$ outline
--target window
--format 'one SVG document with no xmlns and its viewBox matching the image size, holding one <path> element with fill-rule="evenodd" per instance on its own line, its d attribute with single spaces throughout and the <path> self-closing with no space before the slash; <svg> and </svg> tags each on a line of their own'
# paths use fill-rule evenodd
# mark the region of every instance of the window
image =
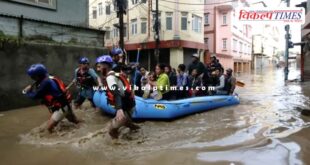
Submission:
<svg viewBox="0 0 310 165">
<path fill-rule="evenodd" d="M 103 13 L 103 8 L 102 3 L 99 3 L 98 6 L 98 13 L 100 17 Z"/>
<path fill-rule="evenodd" d="M 105 33 L 105 37 L 106 39 L 110 39 L 110 31 L 106 31 Z"/>
<path fill-rule="evenodd" d="M 209 13 L 206 13 L 205 16 L 204 23 L 205 25 L 209 25 Z"/>
<path fill-rule="evenodd" d="M 107 5 L 106 6 L 106 15 L 110 15 L 111 13 L 111 5 L 109 4 Z"/>
<path fill-rule="evenodd" d="M 209 38 L 205 38 L 204 41 L 205 44 L 208 49 L 209 47 Z"/>
<path fill-rule="evenodd" d="M 192 24 L 192 30 L 198 33 L 201 33 L 202 31 L 202 18 L 197 16 L 193 15 Z"/>
<path fill-rule="evenodd" d="M 252 47 L 248 46 L 248 53 L 250 56 L 251 52 L 251 48 Z"/>
<path fill-rule="evenodd" d="M 223 39 L 222 40 L 222 48 L 223 50 L 227 50 L 227 39 L 225 38 Z"/>
<path fill-rule="evenodd" d="M 132 21 L 131 19 L 131 33 L 132 35 L 136 35 L 137 33 L 137 19 L 133 19 Z"/>
<path fill-rule="evenodd" d="M 241 42 L 239 42 L 239 52 L 242 53 L 243 47 L 243 43 Z"/>
<path fill-rule="evenodd" d="M 124 30 L 123 28 L 124 32 L 124 37 L 127 37 L 127 25 L 124 25 Z"/>
<path fill-rule="evenodd" d="M 113 37 L 115 38 L 119 37 L 119 29 L 118 28 L 114 28 L 113 31 Z"/>
<path fill-rule="evenodd" d="M 222 20 L 222 24 L 225 25 L 227 25 L 227 14 L 223 14 Z"/>
<path fill-rule="evenodd" d="M 93 7 L 92 14 L 93 19 L 96 19 L 97 17 L 97 8 L 95 7 Z"/>
<path fill-rule="evenodd" d="M 235 39 L 233 39 L 233 51 L 237 51 L 237 40 Z"/>
<path fill-rule="evenodd" d="M 166 30 L 172 30 L 172 19 L 173 13 L 171 12 L 166 12 Z"/>
<path fill-rule="evenodd" d="M 138 0 L 132 0 L 132 4 L 137 4 L 138 2 Z"/>
<path fill-rule="evenodd" d="M 141 18 L 141 34 L 146 34 L 147 30 L 147 19 L 143 18 L 142 20 Z"/>
<path fill-rule="evenodd" d="M 187 30 L 187 21 L 188 13 L 186 12 L 182 12 L 181 15 L 181 30 Z"/>
<path fill-rule="evenodd" d="M 35 6 L 46 8 L 53 9 L 55 9 L 56 11 L 57 7 L 57 3 L 56 1 L 58 0 L 9 0 L 15 2 L 22 3 Z"/>
</svg>

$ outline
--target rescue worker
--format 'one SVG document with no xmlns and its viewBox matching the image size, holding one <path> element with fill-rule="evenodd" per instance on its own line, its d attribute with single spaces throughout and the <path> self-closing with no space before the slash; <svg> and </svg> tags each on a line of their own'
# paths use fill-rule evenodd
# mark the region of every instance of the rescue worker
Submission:
<svg viewBox="0 0 310 165">
<path fill-rule="evenodd" d="M 230 68 L 226 70 L 226 75 L 223 74 L 221 70 L 219 70 L 219 69 L 215 71 L 218 76 L 220 77 L 219 80 L 219 85 L 215 87 L 216 93 L 216 95 L 232 95 L 234 91 L 236 82 L 236 78 L 234 76 L 233 78 L 232 72 L 234 72 Z"/>
<path fill-rule="evenodd" d="M 216 57 L 215 55 L 212 55 L 211 59 L 210 68 L 210 72 L 212 72 L 218 69 L 222 72 L 224 72 L 224 69 L 217 58 Z"/>
<path fill-rule="evenodd" d="M 233 75 L 232 72 L 233 74 L 233 70 L 230 68 L 229 68 L 226 70 L 225 81 L 224 91 L 227 91 L 228 94 L 231 95 L 233 94 L 235 89 L 237 80 L 236 79 Z"/>
<path fill-rule="evenodd" d="M 205 65 L 200 61 L 199 56 L 197 53 L 194 53 L 192 56 L 192 62 L 188 67 L 188 74 L 190 75 L 192 72 L 192 70 L 196 69 L 199 77 L 203 72 L 205 69 Z"/>
<path fill-rule="evenodd" d="M 94 90 L 93 87 L 98 85 L 102 87 L 102 83 L 100 78 L 95 71 L 95 70 L 89 67 L 89 59 L 85 57 L 81 57 L 79 61 L 79 66 L 75 71 L 74 76 L 73 83 L 75 83 L 79 90 L 78 96 L 77 97 L 74 102 L 75 108 L 80 108 L 84 101 L 87 99 L 90 101 L 91 105 L 91 106 L 95 108 L 93 101 Z"/>
<path fill-rule="evenodd" d="M 106 94 L 107 94 L 108 104 L 114 107 L 116 111 L 116 115 L 114 119 L 110 123 L 108 132 L 112 139 L 117 139 L 119 135 L 119 128 L 123 126 L 130 128 L 132 130 L 136 130 L 140 128 L 132 122 L 131 116 L 135 108 L 135 101 L 133 92 L 130 87 L 130 84 L 123 74 L 119 74 L 112 70 L 113 62 L 112 58 L 108 55 L 103 55 L 105 56 L 98 57 L 96 62 L 98 67 L 97 67 L 100 71 L 103 77 L 107 77 L 104 85 L 107 89 Z"/>
<path fill-rule="evenodd" d="M 124 53 L 121 48 L 113 48 L 111 52 L 111 56 L 113 60 L 113 64 L 112 67 L 113 71 L 120 73 L 124 68 L 125 66 L 123 63 L 123 59 Z"/>
<path fill-rule="evenodd" d="M 23 90 L 23 94 L 30 98 L 35 99 L 41 99 L 42 103 L 46 105 L 50 112 L 51 116 L 48 122 L 48 130 L 51 134 L 54 127 L 64 118 L 73 123 L 78 124 L 79 122 L 72 110 L 70 103 L 71 101 L 71 95 L 66 89 L 66 87 L 63 82 L 59 79 L 55 77 L 49 75 L 47 70 L 45 66 L 41 64 L 32 64 L 27 71 L 28 75 L 35 81 L 33 85 L 29 85 Z"/>
</svg>

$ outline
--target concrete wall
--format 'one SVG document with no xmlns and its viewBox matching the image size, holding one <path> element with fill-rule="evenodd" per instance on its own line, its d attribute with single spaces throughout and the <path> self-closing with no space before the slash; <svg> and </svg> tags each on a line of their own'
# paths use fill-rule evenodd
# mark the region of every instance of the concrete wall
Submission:
<svg viewBox="0 0 310 165">
<path fill-rule="evenodd" d="M 0 1 L 0 12 L 6 14 L 13 15 L 17 16 L 24 15 L 24 17 L 41 20 L 66 24 L 78 25 L 83 26 L 88 26 L 88 0 L 57 0 L 56 3 L 56 10 L 44 8 L 37 7 L 32 5 L 28 5 L 21 3 L 12 2 L 4 1 Z"/>
<path fill-rule="evenodd" d="M 20 17 L 12 17 L 4 15 L 0 15 L 0 37 L 10 36 L 14 36 L 16 38 L 22 35 L 22 40 L 26 42 L 52 43 L 57 44 L 66 44 L 88 46 L 103 46 L 104 42 L 104 31 L 95 30 L 86 28 L 82 28 L 73 26 L 68 26 L 50 23 L 31 20 L 29 19 L 23 19 Z M 19 20 L 22 20 L 21 23 L 19 23 Z"/>
<path fill-rule="evenodd" d="M 0 58 L 1 56 L 0 65 L 0 74 L 2 75 L 1 79 L 0 88 L 0 111 L 32 105 L 36 103 L 21 94 L 21 90 L 28 84 L 32 83 L 31 79 L 27 76 L 26 71 L 29 66 L 34 63 L 42 63 L 46 65 L 50 73 L 62 78 L 65 83 L 68 83 L 72 80 L 73 76 L 74 69 L 78 66 L 77 61 L 81 56 L 86 56 L 90 58 L 92 64 L 94 64 L 96 57 L 104 53 L 107 53 L 105 49 L 77 47 L 61 46 L 44 45 L 32 44 L 18 45 L 10 43 L 6 43 L 0 42 Z"/>
</svg>

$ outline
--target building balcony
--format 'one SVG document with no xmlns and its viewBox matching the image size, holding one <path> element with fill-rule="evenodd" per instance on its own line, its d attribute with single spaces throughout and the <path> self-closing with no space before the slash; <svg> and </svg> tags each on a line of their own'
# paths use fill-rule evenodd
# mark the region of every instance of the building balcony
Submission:
<svg viewBox="0 0 310 165">
<path fill-rule="evenodd" d="M 217 6 L 218 10 L 221 11 L 227 11 L 231 10 L 235 7 L 237 6 L 238 2 L 238 0 L 235 0 L 231 1 L 223 1 L 223 3 L 221 3 L 218 5 Z"/>
<path fill-rule="evenodd" d="M 219 11 L 228 11 L 233 9 L 233 7 L 232 3 L 225 3 L 227 4 L 222 4 L 218 6 L 217 7 Z"/>
</svg>

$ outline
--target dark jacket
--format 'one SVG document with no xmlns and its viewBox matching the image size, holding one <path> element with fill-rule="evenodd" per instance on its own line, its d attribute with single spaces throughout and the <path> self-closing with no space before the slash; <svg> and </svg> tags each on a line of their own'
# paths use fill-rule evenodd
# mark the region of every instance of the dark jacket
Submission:
<svg viewBox="0 0 310 165">
<path fill-rule="evenodd" d="M 192 70 L 197 69 L 198 77 L 202 72 L 203 74 L 203 72 L 205 68 L 204 64 L 202 62 L 198 61 L 191 63 L 188 68 L 189 74 L 189 76 L 192 72 Z"/>
</svg>

